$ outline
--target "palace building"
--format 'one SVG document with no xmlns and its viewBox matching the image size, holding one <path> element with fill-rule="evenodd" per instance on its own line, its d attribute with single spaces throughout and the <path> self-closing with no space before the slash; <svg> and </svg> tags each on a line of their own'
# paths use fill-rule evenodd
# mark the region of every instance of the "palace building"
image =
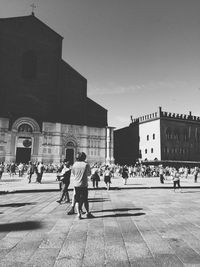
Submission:
<svg viewBox="0 0 200 267">
<path fill-rule="evenodd" d="M 1 102 L 0 107 L 0 161 L 17 161 L 15 162 L 42 161 L 45 163 L 57 163 L 65 159 L 73 163 L 77 152 L 82 151 L 86 153 L 89 162 L 101 162 L 111 163 L 114 161 L 113 154 L 113 127 L 109 127 L 107 123 L 107 110 L 95 102 L 87 96 L 87 80 L 67 63 L 62 58 L 62 47 L 63 37 L 61 36 L 40 20 L 32 12 L 32 15 L 19 17 L 5 18 L 0 18 L 0 98 Z"/>
<path fill-rule="evenodd" d="M 131 122 L 129 126 L 118 130 L 114 131 L 114 147 L 115 149 L 114 154 L 116 163 L 127 164 L 134 164 L 138 159 L 143 162 L 147 161 L 154 162 L 152 161 L 161 162 L 180 162 L 184 163 L 189 162 L 196 162 L 200 163 L 200 117 L 195 116 L 194 117 L 190 111 L 188 115 L 184 114 L 179 114 L 162 111 L 161 106 L 157 112 L 134 119 L 131 117 Z"/>
</svg>

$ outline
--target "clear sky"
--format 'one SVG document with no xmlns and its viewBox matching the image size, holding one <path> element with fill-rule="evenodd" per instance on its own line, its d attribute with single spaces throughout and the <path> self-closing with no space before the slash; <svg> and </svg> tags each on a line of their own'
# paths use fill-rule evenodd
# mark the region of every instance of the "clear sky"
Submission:
<svg viewBox="0 0 200 267">
<path fill-rule="evenodd" d="M 200 0 L 31 0 L 0 0 L 0 17 L 24 16 L 31 13 L 30 5 L 34 2 L 36 6 L 35 15 L 54 30 L 64 37 L 62 58 L 87 79 L 88 85 L 88 96 L 108 110 L 108 124 L 117 128 L 128 126 L 131 114 L 134 118 L 157 111 L 159 106 L 165 111 L 188 114 L 190 110 L 195 115 L 200 115 Z"/>
</svg>

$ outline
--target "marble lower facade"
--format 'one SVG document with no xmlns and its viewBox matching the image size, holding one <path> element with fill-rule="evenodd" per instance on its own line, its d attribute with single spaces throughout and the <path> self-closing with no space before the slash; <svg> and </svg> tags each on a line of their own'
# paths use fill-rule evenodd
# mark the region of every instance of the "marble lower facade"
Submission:
<svg viewBox="0 0 200 267">
<path fill-rule="evenodd" d="M 42 161 L 46 164 L 52 163 L 56 164 L 66 159 L 73 163 L 77 152 L 81 151 L 86 153 L 88 162 L 91 163 L 104 163 L 109 164 L 114 163 L 113 152 L 113 127 L 102 127 L 100 128 L 81 125 L 77 125 L 43 122 L 41 127 L 34 119 L 27 117 L 20 117 L 9 126 L 9 118 L 0 118 L 0 161 L 5 162 L 20 162 L 27 163 L 29 160 L 33 162 Z"/>
</svg>

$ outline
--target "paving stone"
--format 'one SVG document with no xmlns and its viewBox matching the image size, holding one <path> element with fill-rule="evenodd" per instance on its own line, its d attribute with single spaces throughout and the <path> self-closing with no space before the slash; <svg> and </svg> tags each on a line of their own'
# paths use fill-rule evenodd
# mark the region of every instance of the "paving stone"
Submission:
<svg viewBox="0 0 200 267">
<path fill-rule="evenodd" d="M 138 190 L 134 189 L 120 190 L 89 190 L 90 209 L 94 215 L 95 219 L 88 219 L 78 220 L 76 215 L 67 215 L 66 211 L 71 205 L 60 205 L 56 202 L 59 192 L 29 193 L 0 195 L 0 220 L 0 257 L 0 266 L 18 266 L 22 267 L 45 266 L 120 266 L 160 266 L 200 266 L 200 215 L 198 211 L 200 204 L 200 189 L 197 193 L 191 189 L 184 189 L 185 193 L 174 193 L 173 190 L 159 189 Z M 17 229 L 10 228 L 11 223 L 19 228 Z M 24 227 L 27 221 L 29 228 Z"/>
<path fill-rule="evenodd" d="M 40 266 L 47 267 L 53 267 L 55 263 L 57 255 L 58 255 L 59 251 L 59 249 L 53 248 L 47 248 L 49 249 L 43 248 L 38 248 L 35 252 L 31 258 L 27 263 L 29 265 L 33 265 L 35 267 L 42 267 Z"/>
</svg>

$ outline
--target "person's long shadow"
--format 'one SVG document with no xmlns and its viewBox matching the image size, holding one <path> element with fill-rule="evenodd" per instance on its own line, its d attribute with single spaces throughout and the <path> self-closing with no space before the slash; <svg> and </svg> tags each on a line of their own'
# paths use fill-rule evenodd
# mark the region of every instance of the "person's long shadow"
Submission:
<svg viewBox="0 0 200 267">
<path fill-rule="evenodd" d="M 141 208 L 119 208 L 115 209 L 111 209 L 101 210 L 93 211 L 93 213 L 104 212 L 121 212 L 133 210 L 133 211 L 136 210 L 144 210 Z"/>
<path fill-rule="evenodd" d="M 33 203 L 12 203 L 4 204 L 0 204 L 0 207 L 19 207 L 29 205 L 34 205 L 38 203 L 35 202 L 31 202 Z"/>
<path fill-rule="evenodd" d="M 141 216 L 147 214 L 143 212 L 139 212 L 137 213 L 117 213 L 110 215 L 95 216 L 95 218 L 99 218 L 114 217 L 126 217 Z"/>
<path fill-rule="evenodd" d="M 110 209 L 100 210 L 92 211 L 92 213 L 107 212 L 114 212 L 114 214 L 109 214 L 105 215 L 95 216 L 95 218 L 99 218 L 114 217 L 123 217 L 140 216 L 147 214 L 143 212 L 131 213 L 128 212 L 130 211 L 140 211 L 144 209 L 140 208 L 118 208 L 116 209 Z"/>
<path fill-rule="evenodd" d="M 41 222 L 37 221 L 26 221 L 24 222 L 18 222 L 12 223 L 0 224 L 0 232 L 19 231 L 28 230 L 33 230 L 38 229 L 43 227 Z"/>
</svg>

